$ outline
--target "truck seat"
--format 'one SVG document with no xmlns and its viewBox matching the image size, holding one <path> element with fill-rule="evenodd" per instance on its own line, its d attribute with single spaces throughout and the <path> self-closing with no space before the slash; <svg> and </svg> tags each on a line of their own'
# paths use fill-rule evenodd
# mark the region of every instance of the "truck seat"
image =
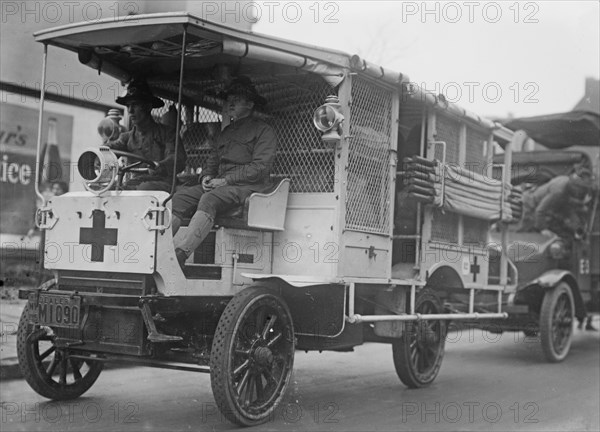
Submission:
<svg viewBox="0 0 600 432">
<path fill-rule="evenodd" d="M 286 208 L 290 185 L 290 179 L 284 178 L 277 183 L 270 189 L 265 192 L 260 193 L 256 192 L 251 194 L 245 201 L 244 205 L 232 209 L 218 215 L 215 220 L 215 226 L 222 227 L 253 230 L 283 231 L 284 227 Z M 189 225 L 190 218 L 182 219 L 181 227 Z"/>
</svg>

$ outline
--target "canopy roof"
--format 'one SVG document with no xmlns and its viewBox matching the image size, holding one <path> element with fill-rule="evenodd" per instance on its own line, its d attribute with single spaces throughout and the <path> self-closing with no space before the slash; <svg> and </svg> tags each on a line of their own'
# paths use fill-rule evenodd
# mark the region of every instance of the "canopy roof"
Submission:
<svg viewBox="0 0 600 432">
<path fill-rule="evenodd" d="M 77 53 L 82 63 L 116 78 L 125 83 L 136 77 L 152 78 L 150 84 L 159 96 L 173 95 L 178 90 L 172 86 L 177 82 L 184 33 L 186 32 L 184 97 L 194 100 L 203 99 L 207 93 L 216 93 L 217 89 L 211 89 L 209 82 L 215 82 L 223 66 L 231 66 L 236 72 L 256 77 L 274 75 L 288 75 L 290 80 L 301 71 L 316 73 L 333 86 L 338 85 L 349 71 L 370 77 L 385 85 L 401 89 L 403 97 L 420 102 L 486 128 L 496 130 L 507 138 L 510 132 L 499 124 L 469 112 L 447 101 L 443 98 L 427 92 L 409 81 L 407 76 L 368 62 L 355 55 L 246 31 L 205 20 L 185 12 L 172 12 L 111 18 L 90 22 L 76 23 L 39 31 L 34 34 L 36 41 L 55 46 Z M 194 93 L 195 88 L 203 90 Z"/>
<path fill-rule="evenodd" d="M 76 52 L 83 63 L 116 77 L 123 82 L 138 76 L 177 76 L 179 69 L 184 30 L 187 30 L 186 49 L 186 70 L 197 70 L 200 66 L 205 69 L 211 65 L 238 64 L 241 58 L 275 62 L 299 68 L 316 68 L 316 63 L 322 63 L 322 74 L 336 76 L 340 82 L 343 78 L 342 71 L 350 67 L 350 58 L 347 54 L 276 38 L 259 35 L 205 20 L 183 12 L 128 16 L 117 19 L 112 18 L 91 22 L 77 23 L 39 31 L 34 34 L 37 41 Z"/>
<path fill-rule="evenodd" d="M 571 111 L 571 112 L 508 120 L 504 122 L 505 126 L 514 131 L 518 130 L 522 130 L 526 132 L 528 136 L 548 148 L 553 149 L 558 149 L 576 146 L 596 147 L 600 146 L 600 114 L 587 111 Z"/>
<path fill-rule="evenodd" d="M 516 152 L 512 153 L 512 164 L 511 175 L 513 184 L 519 184 L 523 182 L 541 184 L 559 175 L 565 175 L 570 173 L 576 165 L 592 168 L 592 161 L 589 156 L 585 151 L 571 150 L 549 150 L 547 151 L 538 151 Z M 500 154 L 493 157 L 494 164 L 502 164 L 504 159 L 504 155 Z"/>
</svg>

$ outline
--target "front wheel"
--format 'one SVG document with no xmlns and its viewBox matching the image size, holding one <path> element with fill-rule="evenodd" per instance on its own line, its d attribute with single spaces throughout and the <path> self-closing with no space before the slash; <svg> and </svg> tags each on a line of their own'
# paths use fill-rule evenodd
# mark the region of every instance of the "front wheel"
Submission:
<svg viewBox="0 0 600 432">
<path fill-rule="evenodd" d="M 38 394 L 53 400 L 64 400 L 75 399 L 84 393 L 95 383 L 103 368 L 103 363 L 99 360 L 74 358 L 70 357 L 68 350 L 55 346 L 55 334 L 50 327 L 29 324 L 28 314 L 29 304 L 24 309 L 20 318 L 17 333 L 17 353 L 20 369 L 26 381 Z"/>
<path fill-rule="evenodd" d="M 421 320 L 417 321 L 407 322 L 403 336 L 393 341 L 392 346 L 394 365 L 397 373 L 401 381 L 410 388 L 420 388 L 430 385 L 438 375 L 444 354 L 446 327 L 441 320 Z M 431 289 L 424 289 L 417 297 L 415 305 L 415 313 L 426 314 L 440 314 L 443 310 L 442 304 L 438 296 Z"/>
<path fill-rule="evenodd" d="M 215 334 L 210 357 L 211 383 L 214 397 L 221 412 L 231 422 L 244 426 L 258 425 L 269 420 L 283 397 L 292 373 L 295 345 L 292 319 L 286 304 L 280 296 L 263 287 L 251 287 L 242 291 L 229 302 L 220 319 Z"/>
<path fill-rule="evenodd" d="M 540 315 L 540 335 L 543 354 L 547 361 L 555 363 L 564 360 L 569 352 L 572 340 L 574 319 L 574 301 L 571 289 L 567 283 L 561 282 L 553 289 L 544 294 Z"/>
</svg>

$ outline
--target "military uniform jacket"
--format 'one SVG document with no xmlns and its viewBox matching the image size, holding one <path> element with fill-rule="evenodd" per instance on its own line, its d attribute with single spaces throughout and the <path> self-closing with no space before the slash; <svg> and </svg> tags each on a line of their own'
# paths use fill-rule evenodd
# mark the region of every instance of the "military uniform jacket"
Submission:
<svg viewBox="0 0 600 432">
<path fill-rule="evenodd" d="M 166 177 L 172 176 L 175 144 L 175 134 L 173 130 L 163 125 L 156 123 L 153 121 L 146 130 L 142 131 L 138 127 L 134 126 L 132 130 L 122 133 L 117 140 L 108 143 L 108 146 L 116 150 L 126 151 L 157 162 L 161 162 L 161 168 L 157 174 Z M 185 151 L 181 145 L 178 150 L 177 161 L 177 173 L 185 168 L 186 158 Z"/>
<path fill-rule="evenodd" d="M 278 142 L 276 135 L 272 127 L 251 115 L 230 124 L 217 136 L 213 143 L 213 148 L 206 164 L 204 174 L 225 179 L 229 185 L 238 185 L 236 186 L 270 184 L 270 174 L 275 157 Z"/>
</svg>

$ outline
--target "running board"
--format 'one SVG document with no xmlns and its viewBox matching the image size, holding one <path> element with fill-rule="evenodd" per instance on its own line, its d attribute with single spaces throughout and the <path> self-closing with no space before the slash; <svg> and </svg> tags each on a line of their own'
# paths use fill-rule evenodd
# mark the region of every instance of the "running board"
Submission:
<svg viewBox="0 0 600 432">
<path fill-rule="evenodd" d="M 459 313 L 453 314 L 415 314 L 393 315 L 366 315 L 354 314 L 346 317 L 346 321 L 352 324 L 356 323 L 367 322 L 398 321 L 440 320 L 459 320 L 482 319 L 504 319 L 508 318 L 508 313 L 503 312 L 501 313 Z"/>
<path fill-rule="evenodd" d="M 70 354 L 69 357 L 73 358 L 77 358 L 85 360 L 89 360 L 106 362 L 125 363 L 140 366 L 152 367 L 185 371 L 189 371 L 206 373 L 210 373 L 210 368 L 207 366 L 196 365 L 192 364 L 143 358 L 114 356 L 100 357 L 92 357 L 84 355 Z"/>
</svg>

